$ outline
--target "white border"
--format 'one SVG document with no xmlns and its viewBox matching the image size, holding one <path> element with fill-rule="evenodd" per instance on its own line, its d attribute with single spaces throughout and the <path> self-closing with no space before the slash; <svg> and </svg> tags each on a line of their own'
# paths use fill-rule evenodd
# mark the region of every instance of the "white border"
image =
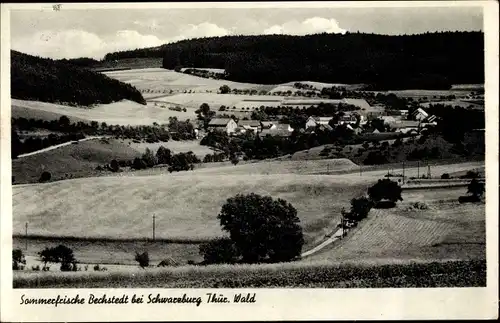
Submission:
<svg viewBox="0 0 500 323">
<path fill-rule="evenodd" d="M 409 289 L 268 289 L 247 290 L 257 292 L 259 302 L 248 305 L 212 305 L 202 304 L 199 308 L 192 305 L 161 305 L 123 306 L 115 305 L 45 306 L 19 306 L 20 295 L 29 292 L 30 296 L 53 296 L 57 294 L 80 295 L 97 294 L 120 295 L 125 292 L 143 294 L 159 292 L 166 295 L 182 295 L 183 289 L 146 289 L 108 290 L 88 289 L 58 290 L 52 289 L 12 290 L 11 252 L 12 244 L 11 234 L 12 222 L 12 205 L 10 143 L 10 29 L 9 9 L 33 9 L 52 10 L 52 4 L 1 4 L 1 142 L 1 220 L 1 287 L 1 321 L 78 321 L 203 320 L 286 320 L 319 319 L 423 319 L 460 318 L 464 319 L 497 318 L 498 300 L 498 107 L 498 29 L 498 3 L 494 1 L 470 1 L 394 2 L 329 2 L 205 3 L 147 3 L 63 4 L 63 9 L 114 8 L 198 8 L 311 8 L 334 7 L 343 8 L 376 7 L 452 7 L 472 6 L 484 8 L 485 55 L 486 131 L 487 220 L 486 224 L 488 272 L 487 270 L 487 288 Z M 191 296 L 204 296 L 207 290 L 191 289 L 186 291 Z M 216 291 L 231 294 L 237 291 L 226 289 Z"/>
</svg>

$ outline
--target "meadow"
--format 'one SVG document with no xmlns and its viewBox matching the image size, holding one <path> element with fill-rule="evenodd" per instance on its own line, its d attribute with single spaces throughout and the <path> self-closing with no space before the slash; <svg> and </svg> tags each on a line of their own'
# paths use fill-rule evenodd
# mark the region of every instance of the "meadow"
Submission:
<svg viewBox="0 0 500 323">
<path fill-rule="evenodd" d="M 139 152 L 113 139 L 100 140 L 96 139 L 69 145 L 52 150 L 12 160 L 12 174 L 15 178 L 15 183 L 18 184 L 38 182 L 39 177 L 43 171 L 51 172 L 52 180 L 58 180 L 72 178 L 96 176 L 101 172 L 94 170 L 99 165 L 103 165 L 108 163 L 113 159 L 122 159 L 129 160 L 142 155 Z"/>
<path fill-rule="evenodd" d="M 23 234 L 25 222 L 29 222 L 30 234 L 46 236 L 67 236 L 101 238 L 151 238 L 152 216 L 156 216 L 156 237 L 168 239 L 206 239 L 223 235 L 219 222 L 216 217 L 226 199 L 240 193 L 255 193 L 284 199 L 291 202 L 296 208 L 304 230 L 306 244 L 313 244 L 321 240 L 337 224 L 341 208 L 348 206 L 350 199 L 364 193 L 369 183 L 365 181 L 351 184 L 349 179 L 340 180 L 331 176 L 305 176 L 290 174 L 258 175 L 256 174 L 216 176 L 201 174 L 194 171 L 153 176 L 115 176 L 67 180 L 45 184 L 17 185 L 13 186 L 13 234 Z"/>
<path fill-rule="evenodd" d="M 134 102 L 125 100 L 108 104 L 97 105 L 91 108 L 85 107 L 75 107 L 36 101 L 32 101 L 12 99 L 12 107 L 13 115 L 28 117 L 33 114 L 48 113 L 52 116 L 55 114 L 58 116 L 65 115 L 73 122 L 79 120 L 96 121 L 100 123 L 105 122 L 111 125 L 151 125 L 155 122 L 159 124 L 168 123 L 168 118 L 172 116 L 182 117 L 184 119 L 195 118 L 194 111 L 187 113 L 174 111 L 149 104 L 145 106 Z M 27 115 L 20 115 L 25 112 Z M 35 110 L 35 112 L 29 110 Z"/>
<path fill-rule="evenodd" d="M 200 145 L 199 140 L 188 140 L 180 141 L 170 140 L 167 142 L 150 143 L 144 142 L 137 143 L 129 140 L 121 140 L 121 142 L 127 145 L 133 149 L 141 153 L 144 153 L 147 147 L 155 153 L 161 145 L 162 146 L 169 149 L 174 153 L 188 152 L 191 151 L 196 155 L 202 160 L 206 154 L 212 154 L 216 152 L 210 147 Z"/>
<path fill-rule="evenodd" d="M 388 264 L 365 264 L 345 262 L 341 263 L 323 262 L 306 263 L 302 262 L 261 265 L 233 265 L 187 266 L 176 268 L 137 269 L 131 272 L 120 272 L 106 273 L 100 272 L 54 273 L 26 272 L 20 271 L 14 272 L 13 288 L 207 288 L 355 288 L 373 288 L 458 287 L 486 287 L 486 261 L 465 260 L 462 261 L 400 263 L 396 261 Z"/>
</svg>

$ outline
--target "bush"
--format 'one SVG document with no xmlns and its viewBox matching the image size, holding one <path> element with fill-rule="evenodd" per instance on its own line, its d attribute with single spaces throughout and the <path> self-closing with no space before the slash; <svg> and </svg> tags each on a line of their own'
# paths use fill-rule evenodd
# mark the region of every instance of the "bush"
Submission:
<svg viewBox="0 0 500 323">
<path fill-rule="evenodd" d="M 370 211 L 373 206 L 373 202 L 369 199 L 366 197 L 360 197 L 358 198 L 353 198 L 351 201 L 351 211 L 347 214 L 349 214 L 348 218 L 355 221 L 359 221 L 367 217 Z"/>
<path fill-rule="evenodd" d="M 448 173 L 444 173 L 441 175 L 441 179 L 450 179 L 450 175 Z"/>
<path fill-rule="evenodd" d="M 139 267 L 144 268 L 149 266 L 149 255 L 147 251 L 146 251 L 141 254 L 140 254 L 137 252 L 136 251 L 135 260 L 139 263 Z"/>
<path fill-rule="evenodd" d="M 41 269 L 39 265 L 35 265 L 37 266 L 33 266 L 30 268 L 34 271 L 40 271 Z"/>
<path fill-rule="evenodd" d="M 395 204 L 398 200 L 401 201 L 403 200 L 401 195 L 402 189 L 398 184 L 398 183 L 393 181 L 389 179 L 379 179 L 377 183 L 368 189 L 368 194 L 371 200 L 375 202 L 379 207 L 381 200 L 386 200 L 392 202 L 391 204 Z"/>
<path fill-rule="evenodd" d="M 76 262 L 72 249 L 67 247 L 63 245 L 59 245 L 54 248 L 46 248 L 38 254 L 45 265 L 49 262 L 57 263 L 61 263 L 61 270 L 65 271 L 66 269 L 71 268 L 70 265 Z"/>
<path fill-rule="evenodd" d="M 23 270 L 26 263 L 25 257 L 21 249 L 14 249 L 12 252 L 12 269 L 15 270 Z"/>
<path fill-rule="evenodd" d="M 213 240 L 206 243 L 201 244 L 199 249 L 200 255 L 202 255 L 204 259 L 203 264 L 220 264 L 225 263 L 232 264 L 237 262 L 240 256 L 235 244 L 230 238 L 218 238 Z"/>
<path fill-rule="evenodd" d="M 363 163 L 366 165 L 372 165 L 385 164 L 389 162 L 386 156 L 384 155 L 379 151 L 371 151 L 366 158 Z"/>
<path fill-rule="evenodd" d="M 110 163 L 110 170 L 114 172 L 118 172 L 120 168 L 120 166 L 117 160 L 115 159 L 113 159 Z"/>
<path fill-rule="evenodd" d="M 51 173 L 47 171 L 44 171 L 41 175 L 39 181 L 40 183 L 41 181 L 41 183 L 50 181 L 51 177 Z"/>
<path fill-rule="evenodd" d="M 473 178 L 469 184 L 468 187 L 467 193 L 471 194 L 479 199 L 485 192 L 485 185 L 483 182 L 479 182 L 476 178 Z"/>
<path fill-rule="evenodd" d="M 474 179 L 479 177 L 479 173 L 475 171 L 467 171 L 467 173 L 459 178 L 466 179 Z"/>
<path fill-rule="evenodd" d="M 252 193 L 248 195 L 239 194 L 227 200 L 218 216 L 223 229 L 229 233 L 232 240 L 241 254 L 243 262 L 254 263 L 263 261 L 278 262 L 291 260 L 299 257 L 304 243 L 303 235 L 296 209 L 289 203 L 282 199 L 273 200 L 270 196 L 265 197 Z"/>
</svg>

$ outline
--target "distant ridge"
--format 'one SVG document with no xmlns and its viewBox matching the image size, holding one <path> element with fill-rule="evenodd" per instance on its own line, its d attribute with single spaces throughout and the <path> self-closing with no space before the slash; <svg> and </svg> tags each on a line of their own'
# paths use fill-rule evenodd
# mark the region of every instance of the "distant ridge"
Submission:
<svg viewBox="0 0 500 323">
<path fill-rule="evenodd" d="M 157 47 L 110 53 L 105 56 L 104 62 L 126 59 L 142 59 L 163 58 L 163 67 L 169 69 L 196 67 L 225 69 L 227 79 L 233 81 L 266 84 L 278 84 L 300 79 L 331 83 L 370 84 L 372 90 L 397 89 L 449 89 L 451 84 L 484 83 L 484 34 L 480 32 L 441 32 L 396 36 L 357 33 L 335 34 L 321 34 L 301 36 L 277 35 L 233 36 L 214 37 L 185 40 Z"/>
<path fill-rule="evenodd" d="M 37 57 L 11 50 L 11 96 L 16 99 L 33 100 L 54 103 L 88 106 L 96 104 L 106 104 L 126 99 L 142 104 L 146 103 L 140 92 L 132 86 L 108 77 L 103 74 L 91 71 L 79 66 L 70 60 L 55 60 Z M 83 65 L 88 66 L 92 61 L 82 59 Z"/>
</svg>

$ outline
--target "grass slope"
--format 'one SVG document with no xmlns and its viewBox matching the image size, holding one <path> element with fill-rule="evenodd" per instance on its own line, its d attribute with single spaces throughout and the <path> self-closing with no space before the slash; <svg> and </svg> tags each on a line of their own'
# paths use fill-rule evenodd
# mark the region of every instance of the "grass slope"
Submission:
<svg viewBox="0 0 500 323">
<path fill-rule="evenodd" d="M 176 174 L 152 176 L 118 176 L 60 181 L 54 183 L 19 186 L 13 186 L 13 234 L 23 234 L 24 224 L 30 222 L 30 234 L 62 236 L 122 238 L 146 238 L 151 236 L 152 214 L 156 216 L 156 238 L 173 238 L 200 239 L 216 237 L 223 234 L 216 216 L 227 199 L 239 193 L 256 193 L 284 199 L 291 202 L 297 209 L 305 232 L 306 243 L 314 243 L 322 239 L 338 221 L 341 207 L 348 205 L 350 199 L 366 191 L 367 182 L 349 185 L 349 181 L 342 181 L 330 176 L 303 176 L 290 174 L 266 175 L 244 175 L 216 176 L 186 172 Z"/>
<path fill-rule="evenodd" d="M 182 119 L 195 118 L 194 110 L 190 113 L 177 113 L 168 109 L 149 105 L 145 106 L 128 100 L 106 104 L 97 105 L 91 108 L 77 108 L 64 105 L 48 103 L 37 101 L 20 100 L 12 99 L 12 109 L 13 113 L 23 113 L 22 111 L 36 110 L 28 113 L 40 114 L 47 113 L 68 116 L 72 122 L 81 119 L 89 121 L 105 122 L 111 125 L 151 125 L 155 122 L 160 124 L 167 123 L 170 116 L 176 116 Z"/>
<path fill-rule="evenodd" d="M 42 172 L 47 171 L 51 173 L 53 180 L 64 179 L 68 173 L 74 178 L 79 177 L 96 176 L 99 172 L 95 171 L 96 166 L 108 163 L 113 159 L 130 159 L 142 155 L 135 150 L 114 140 L 103 141 L 99 140 L 89 140 L 77 144 L 73 144 L 38 154 L 12 160 L 12 176 L 15 176 L 15 184 L 32 183 L 37 182 Z"/>
<path fill-rule="evenodd" d="M 464 187 L 460 190 L 438 190 L 438 196 L 434 200 L 426 198 L 435 194 L 435 190 L 430 190 L 426 193 L 419 192 L 415 194 L 404 191 L 403 197 L 405 202 L 390 210 L 372 210 L 368 219 L 361 223 L 359 228 L 351 235 L 338 243 L 335 248 L 312 256 L 311 260 L 325 260 L 338 262 L 349 261 L 368 261 L 383 262 L 391 259 L 406 260 L 485 259 L 486 238 L 485 233 L 485 204 L 467 205 L 458 204 L 456 195 L 463 195 Z M 408 206 L 415 201 L 424 201 L 430 205 L 429 210 L 409 210 Z M 454 201 L 443 202 L 436 200 L 443 197 L 446 191 L 449 198 L 454 197 Z"/>
</svg>

